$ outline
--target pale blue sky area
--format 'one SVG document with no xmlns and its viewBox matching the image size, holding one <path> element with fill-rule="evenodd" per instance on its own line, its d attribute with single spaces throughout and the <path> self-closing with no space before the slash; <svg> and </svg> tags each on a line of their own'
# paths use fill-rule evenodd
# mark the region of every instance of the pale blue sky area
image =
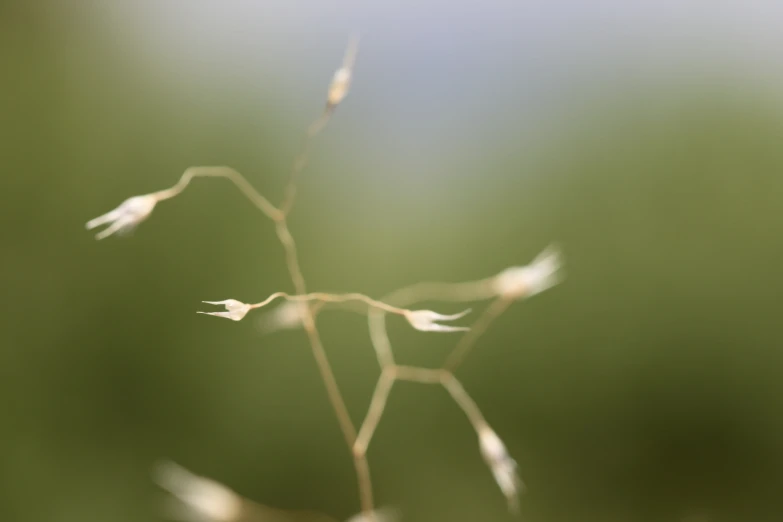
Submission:
<svg viewBox="0 0 783 522">
<path fill-rule="evenodd" d="M 630 2 L 626 0 L 533 2 L 529 1 L 399 0 L 383 2 L 291 0 L 147 1 L 94 3 L 80 11 L 63 3 L 59 14 L 110 32 L 127 51 L 123 57 L 151 90 L 178 89 L 201 107 L 215 99 L 247 104 L 257 98 L 269 116 L 291 122 L 292 128 L 280 131 L 293 137 L 317 111 L 332 74 L 352 33 L 359 30 L 362 40 L 353 89 L 340 115 L 341 137 L 362 140 L 362 156 L 399 172 L 450 169 L 449 162 L 481 161 L 474 157 L 487 147 L 501 154 L 526 145 L 527 136 L 543 133 L 548 125 L 566 122 L 595 99 L 610 98 L 617 92 L 645 91 L 662 87 L 740 85 L 776 92 L 781 83 L 783 57 L 783 1 L 682 1 Z M 448 158 L 441 150 L 455 150 Z"/>
</svg>

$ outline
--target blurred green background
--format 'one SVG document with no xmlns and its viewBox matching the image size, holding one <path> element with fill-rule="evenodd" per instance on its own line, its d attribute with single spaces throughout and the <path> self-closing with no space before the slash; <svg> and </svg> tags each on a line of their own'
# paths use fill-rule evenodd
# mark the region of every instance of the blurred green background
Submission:
<svg viewBox="0 0 783 522">
<path fill-rule="evenodd" d="M 749 521 L 783 520 L 783 335 L 781 331 L 783 236 L 783 113 L 774 83 L 721 69 L 721 81 L 683 67 L 663 81 L 638 80 L 644 57 L 616 69 L 606 63 L 583 90 L 556 64 L 542 73 L 509 55 L 473 73 L 428 55 L 428 41 L 450 56 L 449 33 L 418 42 L 417 67 L 400 66 L 413 52 L 392 32 L 366 35 L 354 90 L 316 145 L 291 223 L 311 290 L 358 291 L 377 297 L 417 281 L 460 281 L 481 278 L 529 261 L 553 240 L 562 244 L 568 266 L 565 284 L 513 308 L 484 336 L 458 375 L 519 464 L 528 492 L 522 501 L 522 519 L 536 522 Z M 198 180 L 179 198 L 161 205 L 131 237 L 96 242 L 83 224 L 129 197 L 170 186 L 188 165 L 229 164 L 277 202 L 305 125 L 316 115 L 351 28 L 337 26 L 313 35 L 292 23 L 279 30 L 277 47 L 241 47 L 259 34 L 248 28 L 224 34 L 202 18 L 181 38 L 176 27 L 191 27 L 188 3 L 179 3 L 159 33 L 127 15 L 144 11 L 114 2 L 22 2 L 0 6 L 2 174 L 2 342 L 0 346 L 0 521 L 160 521 L 162 494 L 149 479 L 153 462 L 168 457 L 253 499 L 277 507 L 318 509 L 343 519 L 359 510 L 353 468 L 302 331 L 260 335 L 251 315 L 239 324 L 196 315 L 202 300 L 239 299 L 253 302 L 291 286 L 273 227 L 222 180 Z M 400 508 L 408 522 L 510 520 L 503 499 L 478 453 L 475 433 L 442 389 L 403 383 L 395 387 L 369 454 L 377 501 Z M 318 320 L 324 342 L 355 422 L 363 418 L 378 372 L 363 316 L 332 311 Z M 458 337 L 415 332 L 391 318 L 389 332 L 400 361 L 435 367 Z M 198 39 L 215 46 L 226 37 L 232 44 L 207 56 L 190 46 Z M 510 78 L 525 78 L 540 94 L 517 93 Z M 461 88 L 463 78 L 482 91 L 475 99 Z M 544 80 L 564 81 L 563 93 L 553 94 Z M 301 37 L 287 51 L 286 30 Z M 277 20 L 269 9 L 261 18 L 271 26 Z M 238 3 L 226 1 L 220 12 L 231 13 Z"/>
</svg>

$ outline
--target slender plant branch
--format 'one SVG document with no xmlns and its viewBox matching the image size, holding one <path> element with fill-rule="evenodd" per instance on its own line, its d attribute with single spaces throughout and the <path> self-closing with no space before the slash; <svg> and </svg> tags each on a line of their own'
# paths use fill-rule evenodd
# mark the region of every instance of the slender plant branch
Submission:
<svg viewBox="0 0 783 522">
<path fill-rule="evenodd" d="M 320 292 L 314 292 L 302 295 L 294 295 L 283 292 L 275 292 L 261 302 L 249 305 L 251 309 L 262 308 L 278 298 L 284 298 L 289 301 L 298 302 L 304 302 L 317 301 L 325 303 L 343 303 L 351 301 L 360 301 L 366 303 L 368 306 L 377 308 L 389 313 L 400 315 L 405 315 L 407 310 L 389 305 L 380 301 L 373 299 L 366 295 L 360 293 L 332 294 Z M 315 307 L 311 311 L 315 316 Z"/>
<path fill-rule="evenodd" d="M 391 346 L 385 327 L 385 314 L 382 310 L 370 309 L 368 313 L 369 328 L 371 340 L 379 365 L 382 369 L 395 365 L 395 359 L 392 351 Z"/>
<path fill-rule="evenodd" d="M 309 126 L 304 138 L 302 147 L 292 166 L 285 192 L 284 199 L 280 206 L 280 210 L 283 215 L 288 215 L 292 208 L 296 198 L 298 190 L 298 180 L 302 172 L 308 163 L 313 139 L 324 129 L 334 112 L 335 106 L 327 105 L 322 115 Z"/>
<path fill-rule="evenodd" d="M 483 415 L 476 404 L 453 374 L 445 371 L 442 375 L 442 383 L 451 396 L 464 412 L 473 426 L 478 431 L 487 425 Z"/>
<path fill-rule="evenodd" d="M 493 302 L 465 334 L 461 338 L 447 359 L 443 367 L 446 371 L 454 372 L 463 361 L 480 336 L 485 333 L 489 326 L 509 307 L 513 300 L 503 297 L 497 297 Z"/>
<path fill-rule="evenodd" d="M 354 454 L 360 456 L 364 456 L 378 424 L 385 409 L 387 399 L 396 377 L 395 371 L 396 367 L 390 366 L 383 370 L 376 386 L 366 417 L 360 428 L 359 434 L 353 447 Z"/>
<path fill-rule="evenodd" d="M 352 452 L 357 436 L 356 429 L 351 419 L 344 399 L 340 391 L 317 330 L 313 314 L 308 306 L 301 306 L 302 323 L 309 339 L 314 356 L 326 388 L 328 396 L 337 417 L 347 445 L 352 453 L 356 472 L 362 510 L 370 517 L 374 507 L 371 477 L 369 467 L 365 455 L 358 456 Z M 307 293 L 306 286 L 298 260 L 296 245 L 287 225 L 285 213 L 281 218 L 277 220 L 276 231 L 286 253 L 288 269 L 297 293 L 303 295 Z"/>
<path fill-rule="evenodd" d="M 337 416 L 342 431 L 349 448 L 353 446 L 356 436 L 356 430 L 351 420 L 344 400 L 338 386 L 318 333 L 312 313 L 308 307 L 302 305 L 301 309 L 303 326 L 308 336 L 320 372 L 326 386 L 328 395 Z M 300 294 L 306 294 L 306 285 L 300 269 L 295 242 L 289 231 L 284 218 L 277 223 L 277 232 L 285 250 L 288 268 L 296 291 Z"/>
<path fill-rule="evenodd" d="M 244 176 L 234 169 L 226 166 L 197 166 L 188 168 L 183 174 L 178 182 L 170 188 L 159 191 L 152 194 L 157 201 L 163 201 L 174 197 L 182 193 L 194 178 L 201 177 L 220 177 L 228 179 L 232 181 L 246 197 L 268 217 L 276 222 L 282 216 L 281 211 L 276 208 L 247 181 Z"/>
<path fill-rule="evenodd" d="M 301 151 L 293 163 L 286 188 L 284 199 L 280 206 L 283 215 L 289 215 L 296 198 L 298 187 L 298 180 L 309 159 L 312 141 L 325 127 L 339 104 L 345 96 L 350 86 L 352 73 L 357 58 L 359 39 L 358 35 L 354 35 L 345 52 L 342 65 L 335 75 L 330 86 L 325 107 L 320 117 L 309 126 L 305 135 Z"/>
<path fill-rule="evenodd" d="M 305 136 L 303 148 L 293 165 L 281 207 L 280 215 L 276 220 L 276 229 L 286 254 L 287 264 L 296 292 L 301 295 L 307 294 L 305 281 L 299 264 L 295 242 L 288 228 L 287 219 L 295 200 L 297 192 L 298 180 L 308 160 L 312 141 L 326 125 L 337 106 L 347 94 L 358 49 L 358 39 L 354 38 L 345 54 L 342 66 L 335 75 L 330 86 L 326 107 L 322 115 L 309 126 Z M 362 510 L 370 520 L 376 519 L 373 513 L 374 503 L 369 465 L 364 455 L 358 455 L 352 451 L 356 440 L 356 429 L 350 418 L 345 401 L 340 391 L 320 338 L 315 322 L 314 316 L 309 306 L 301 306 L 302 324 L 307 333 L 320 373 L 327 389 L 327 393 L 339 422 L 348 447 L 352 453 L 356 472 Z"/>
<path fill-rule="evenodd" d="M 365 455 L 360 456 L 354 456 L 354 466 L 356 471 L 359 487 L 360 504 L 364 519 L 368 522 L 376 522 L 377 518 L 374 512 L 374 497 L 370 470 L 368 461 Z"/>
<path fill-rule="evenodd" d="M 394 367 L 396 380 L 413 382 L 425 384 L 440 384 L 443 380 L 443 376 L 444 370 L 440 369 L 434 369 L 409 366 L 401 366 L 399 365 Z"/>
</svg>

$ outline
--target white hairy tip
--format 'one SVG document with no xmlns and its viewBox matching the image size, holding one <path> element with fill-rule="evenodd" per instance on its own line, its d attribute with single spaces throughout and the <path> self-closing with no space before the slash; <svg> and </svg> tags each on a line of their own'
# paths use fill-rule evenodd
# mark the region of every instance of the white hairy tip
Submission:
<svg viewBox="0 0 783 522">
<path fill-rule="evenodd" d="M 430 310 L 405 310 L 404 315 L 413 328 L 422 331 L 450 332 L 465 331 L 471 329 L 468 327 L 441 325 L 435 321 L 451 321 L 459 319 L 467 314 L 472 310 L 468 309 L 460 313 L 449 315 L 440 314 Z"/>
<path fill-rule="evenodd" d="M 222 305 L 226 308 L 226 312 L 197 312 L 197 313 L 230 319 L 234 321 L 238 321 L 244 318 L 247 313 L 251 309 L 250 305 L 234 299 L 229 299 L 221 301 L 202 301 L 207 304 Z"/>
<path fill-rule="evenodd" d="M 510 511 L 514 512 L 518 511 L 518 497 L 523 485 L 517 473 L 517 462 L 510 457 L 504 444 L 494 431 L 487 426 L 482 426 L 478 431 L 480 450 L 482 456 L 492 472 L 493 476 L 501 491 L 507 499 Z"/>
<path fill-rule="evenodd" d="M 99 217 L 92 219 L 86 224 L 86 228 L 90 230 L 103 225 L 109 225 L 104 230 L 96 234 L 96 239 L 103 239 L 114 234 L 124 234 L 129 232 L 134 229 L 137 225 L 149 217 L 157 202 L 157 198 L 151 195 L 138 196 L 132 197 L 126 200 L 116 208 Z"/>
<path fill-rule="evenodd" d="M 194 522 L 201 522 L 205 520 L 212 522 L 231 522 L 237 519 L 241 511 L 242 502 L 239 496 L 225 486 L 213 480 L 196 475 L 184 468 L 172 462 L 162 462 L 155 468 L 155 478 L 159 485 L 170 492 L 181 504 L 183 514 L 190 520 Z"/>
<path fill-rule="evenodd" d="M 508 268 L 497 275 L 493 281 L 493 289 L 497 295 L 510 299 L 518 299 L 532 296 L 546 290 L 559 283 L 562 278 L 562 257 L 559 250 L 552 245 L 541 253 L 529 265 Z"/>
<path fill-rule="evenodd" d="M 334 74 L 328 93 L 328 101 L 330 105 L 335 106 L 339 104 L 344 99 L 348 92 L 350 87 L 352 75 L 351 70 L 346 67 L 341 67 Z"/>
</svg>

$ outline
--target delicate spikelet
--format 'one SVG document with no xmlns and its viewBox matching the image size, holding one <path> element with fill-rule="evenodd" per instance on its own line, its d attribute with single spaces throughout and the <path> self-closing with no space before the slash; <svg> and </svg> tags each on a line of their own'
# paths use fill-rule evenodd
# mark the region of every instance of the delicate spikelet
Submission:
<svg viewBox="0 0 783 522">
<path fill-rule="evenodd" d="M 350 89 L 353 73 L 353 69 L 358 49 L 359 36 L 355 36 L 351 42 L 345 54 L 342 65 L 335 73 L 329 88 L 327 100 L 330 107 L 336 107 L 345 97 Z"/>
<path fill-rule="evenodd" d="M 542 252 L 529 264 L 525 266 L 511 267 L 501 272 L 494 278 L 493 287 L 497 295 L 510 299 L 517 299 L 529 297 L 542 292 L 559 283 L 562 279 L 562 257 L 558 248 L 553 245 Z"/>
<path fill-rule="evenodd" d="M 416 311 L 406 310 L 403 315 L 415 329 L 422 331 L 449 332 L 466 331 L 470 329 L 469 327 L 462 327 L 438 324 L 436 321 L 450 321 L 459 319 L 471 312 L 471 308 L 459 313 L 451 315 L 445 315 L 429 310 L 414 310 Z"/>
<path fill-rule="evenodd" d="M 399 522 L 400 518 L 400 513 L 397 509 L 386 507 L 388 508 L 382 508 L 366 513 L 360 513 L 350 518 L 345 522 Z"/>
<path fill-rule="evenodd" d="M 483 425 L 478 429 L 480 451 L 485 461 L 490 468 L 495 479 L 502 492 L 507 498 L 510 512 L 518 512 L 518 496 L 524 487 L 517 473 L 517 463 L 509 456 L 505 446 L 497 435 L 489 426 Z"/>
<path fill-rule="evenodd" d="M 251 308 L 251 305 L 232 299 L 229 299 L 221 301 L 202 301 L 207 304 L 222 305 L 228 310 L 224 312 L 197 312 L 197 313 L 230 319 L 236 321 L 242 320 Z"/>
<path fill-rule="evenodd" d="M 132 197 L 126 200 L 115 209 L 103 215 L 91 220 L 86 224 L 86 228 L 90 230 L 108 223 L 108 227 L 96 235 L 97 240 L 103 239 L 116 233 L 120 234 L 124 234 L 131 231 L 140 223 L 149 217 L 157 202 L 157 200 L 154 195 L 146 195 Z"/>
<path fill-rule="evenodd" d="M 159 463 L 155 468 L 153 474 L 155 480 L 161 487 L 169 492 L 177 499 L 177 503 L 172 506 L 174 513 L 169 514 L 190 522 L 232 522 L 238 519 L 242 510 L 242 499 L 227 487 L 213 480 L 196 475 L 179 465 L 169 461 Z"/>
</svg>

